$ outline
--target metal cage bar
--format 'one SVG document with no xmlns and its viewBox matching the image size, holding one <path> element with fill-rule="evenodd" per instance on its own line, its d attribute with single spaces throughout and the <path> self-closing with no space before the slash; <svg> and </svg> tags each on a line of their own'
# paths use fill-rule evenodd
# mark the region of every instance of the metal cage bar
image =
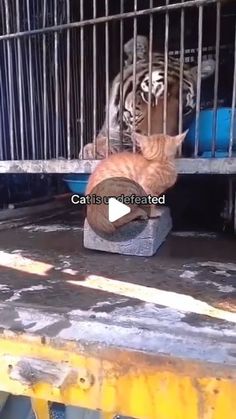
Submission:
<svg viewBox="0 0 236 419">
<path fill-rule="evenodd" d="M 152 71 L 153 43 L 153 15 L 151 14 L 149 18 L 149 82 L 148 101 L 148 136 L 151 135 L 152 130 L 151 119 L 151 109 L 152 89 Z M 153 0 L 150 0 L 150 1 L 149 5 L 151 10 L 153 7 Z"/>
<path fill-rule="evenodd" d="M 179 94 L 179 114 L 178 127 L 179 133 L 182 133 L 183 129 L 183 81 L 184 61 L 184 35 L 185 21 L 184 10 L 182 7 L 181 11 L 180 24 L 180 73 Z M 183 4 L 184 1 L 185 0 L 181 0 Z"/>
<path fill-rule="evenodd" d="M 109 32 L 119 27 L 120 61 L 116 71 L 120 73 L 119 98 L 119 121 L 120 139 L 122 143 L 124 126 L 123 111 L 124 87 L 124 45 L 126 41 L 126 32 L 128 23 L 133 35 L 133 71 L 132 90 L 133 98 L 132 131 L 136 129 L 137 73 L 139 69 L 137 65 L 137 40 L 140 19 L 146 15 L 148 22 L 147 35 L 149 41 L 148 58 L 148 72 L 149 78 L 147 116 L 147 132 L 149 136 L 152 131 L 152 117 L 153 41 L 155 30 L 155 18 L 164 18 L 165 27 L 164 58 L 164 83 L 163 132 L 166 132 L 168 117 L 168 75 L 171 55 L 179 57 L 179 89 L 178 132 L 183 131 L 184 61 L 192 64 L 197 54 L 196 122 L 195 131 L 194 158 L 200 162 L 194 163 L 192 158 L 179 160 L 191 173 L 190 164 L 194 167 L 201 164 L 200 172 L 204 172 L 212 164 L 208 161 L 200 161 L 199 156 L 199 122 L 201 107 L 202 88 L 201 71 L 204 56 L 209 54 L 215 57 L 216 68 L 214 78 L 212 155 L 215 159 L 217 135 L 217 120 L 220 56 L 223 49 L 221 42 L 221 3 L 217 0 L 181 0 L 177 3 L 172 4 L 167 0 L 165 5 L 154 7 L 154 0 L 149 0 L 149 8 L 139 10 L 138 1 L 134 0 L 132 10 L 128 11 L 124 0 L 120 0 L 119 7 L 112 6 L 108 0 L 104 0 L 104 14 L 98 8 L 96 0 L 92 0 L 92 10 L 87 12 L 87 5 L 81 0 L 78 15 L 73 16 L 72 0 L 31 2 L 27 0 L 22 0 L 22 9 L 19 1 L 4 0 L 1 12 L 2 28 L 0 35 L 0 44 L 3 54 L 3 64 L 0 70 L 0 87 L 6 94 L 1 99 L 0 129 L 2 133 L 0 155 L 0 172 L 11 171 L 32 170 L 47 171 L 49 167 L 57 167 L 56 171 L 70 171 L 70 167 L 77 167 L 76 171 L 90 171 L 95 163 L 84 160 L 83 149 L 86 142 L 93 141 L 95 157 L 97 156 L 96 140 L 103 98 L 106 105 L 107 156 L 109 152 L 109 140 L 113 121 L 110 117 L 110 88 L 112 81 L 113 61 L 110 65 L 110 47 L 114 39 Z M 214 47 L 204 45 L 203 35 L 205 7 L 216 4 L 216 37 Z M 185 30 L 187 26 L 185 14 L 188 9 L 198 10 L 198 34 L 197 47 L 185 49 Z M 170 14 L 175 11 L 180 11 L 180 20 L 179 51 L 172 51 L 170 45 Z M 234 163 L 235 120 L 236 91 L 236 70 L 234 70 L 229 153 L 227 153 Z M 103 81 L 98 71 L 100 55 L 98 50 L 101 43 L 99 38 L 100 28 L 104 29 L 104 62 Z M 230 169 L 227 161 L 219 161 L 219 172 L 236 171 L 236 164 Z M 77 34 L 79 37 L 78 57 L 74 47 Z M 94 70 L 89 83 L 87 68 Z M 68 164 L 59 162 L 61 156 L 69 160 Z M 80 161 L 72 163 L 73 157 L 77 158 L 80 150 Z M 17 81 L 15 89 L 14 80 L 17 68 Z M 6 107 L 8 115 L 6 120 L 3 108 Z M 57 159 L 53 164 L 48 159 Z M 133 144 L 133 152 L 137 148 Z"/>
<path fill-rule="evenodd" d="M 217 126 L 217 115 L 218 93 L 219 71 L 219 66 L 220 44 L 220 26 L 221 8 L 221 4 L 217 2 L 216 7 L 216 51 L 215 58 L 216 66 L 215 70 L 214 89 L 213 111 L 213 127 L 212 148 L 212 156 L 215 157 L 216 142 Z"/>
<path fill-rule="evenodd" d="M 32 156 L 33 160 L 36 159 L 36 147 L 34 123 L 35 121 L 35 109 L 34 105 L 33 84 L 33 70 L 32 65 L 33 67 L 32 60 L 32 45 L 31 38 L 29 38 L 28 41 L 29 62 L 29 80 L 30 100 L 30 125 L 31 129 L 30 129 L 32 140 Z M 29 0 L 27 0 L 27 20 L 28 30 L 31 31 L 30 7 L 30 5 Z"/>
<path fill-rule="evenodd" d="M 46 34 L 43 34 L 43 125 L 44 145 L 44 159 L 47 159 L 47 154 L 48 156 L 47 149 L 47 83 L 46 62 Z M 44 0 L 43 7 L 43 25 L 45 28 L 46 24 L 46 0 Z"/>
<path fill-rule="evenodd" d="M 12 160 L 14 160 L 15 156 L 14 149 L 14 140 L 13 119 L 13 87 L 12 82 L 13 84 L 12 75 L 12 60 L 11 53 L 12 53 L 10 40 L 7 40 L 7 65 L 8 83 L 9 87 L 8 98 L 9 120 L 10 148 L 10 155 Z M 9 13 L 9 9 L 8 0 L 4 0 L 5 9 L 6 27 L 6 31 L 8 35 L 10 32 Z M 33 136 L 32 139 L 33 141 Z"/>
<path fill-rule="evenodd" d="M 119 44 L 120 50 L 120 88 L 119 92 L 120 98 L 119 119 L 120 139 L 120 144 L 124 143 L 123 142 L 123 93 L 124 73 L 124 52 L 123 48 L 124 42 L 124 23 L 122 18 L 120 21 L 120 46 Z M 124 0 L 120 0 L 120 13 L 124 13 Z"/>
<path fill-rule="evenodd" d="M 59 40 L 59 36 L 58 32 L 54 32 L 54 60 L 55 82 L 55 133 L 55 157 L 58 158 L 59 156 L 59 72 L 58 63 L 59 59 L 58 54 Z M 54 1 L 54 24 L 56 27 L 58 23 L 57 14 L 57 1 Z"/>
<path fill-rule="evenodd" d="M 84 29 L 82 26 L 80 29 L 80 152 L 82 153 L 81 157 L 83 158 L 84 137 Z M 80 0 L 80 20 L 83 21 L 84 15 L 84 0 Z"/>
<path fill-rule="evenodd" d="M 108 21 L 106 21 L 105 26 L 105 85 L 106 105 L 106 118 L 107 116 L 106 125 L 106 156 L 108 156 L 109 152 L 110 145 L 109 141 L 110 133 L 110 125 L 109 104 L 109 28 L 108 24 L 109 25 Z M 108 0 L 105 0 L 105 14 L 107 18 L 109 15 L 109 5 Z"/>
<path fill-rule="evenodd" d="M 70 47 L 71 39 L 70 35 L 70 31 L 68 28 L 67 33 L 67 43 L 66 54 L 67 52 L 66 61 L 67 66 L 66 75 L 66 94 L 67 116 L 67 151 L 68 159 L 71 159 L 71 124 L 70 120 L 71 116 L 70 102 L 71 88 L 71 79 L 70 64 L 71 60 Z M 66 0 L 66 10 L 67 20 L 69 23 L 70 19 L 70 1 Z"/>
<path fill-rule="evenodd" d="M 133 21 L 133 79 L 132 100 L 133 120 L 132 127 L 132 131 L 135 132 L 136 126 L 136 83 L 137 73 L 136 69 L 137 65 L 137 20 L 136 16 L 134 16 Z M 134 12 L 137 13 L 137 0 L 134 0 Z M 136 152 L 136 144 L 137 143 L 133 142 L 133 152 Z"/>
<path fill-rule="evenodd" d="M 96 137 L 97 131 L 96 133 L 97 127 L 97 67 L 96 65 L 97 59 L 96 30 L 96 25 L 94 25 L 93 28 L 93 135 L 94 149 L 94 153 L 95 157 L 97 156 Z M 96 4 L 96 0 L 93 0 L 93 18 L 96 18 L 97 11 Z"/>
<path fill-rule="evenodd" d="M 165 36 L 164 57 L 164 61 L 165 59 L 164 68 L 164 91 L 163 112 L 163 133 L 166 134 L 167 130 L 167 108 L 168 102 L 167 104 L 168 92 L 168 61 L 169 41 L 169 14 L 168 9 L 165 14 Z M 169 0 L 166 0 L 166 4 L 168 7 L 169 3 Z"/>
<path fill-rule="evenodd" d="M 236 135 L 235 124 L 235 117 L 236 97 L 236 23 L 235 25 L 235 36 L 234 55 L 234 65 L 233 80 L 233 84 L 232 103 L 232 112 L 231 116 L 230 133 L 229 152 L 229 157 L 232 157 L 232 153 L 233 143 Z"/>
<path fill-rule="evenodd" d="M 18 84 L 19 98 L 19 102 L 22 103 L 23 101 L 23 95 L 22 88 L 23 90 L 22 81 L 22 58 L 21 45 L 21 41 L 19 37 L 17 40 L 17 51 L 18 71 Z M 21 153 L 21 157 L 23 161 L 25 157 L 24 136 L 24 132 L 23 111 L 22 106 L 19 107 L 20 125 L 20 135 Z M 19 0 L 16 0 L 16 12 L 17 30 L 19 33 L 20 29 L 20 15 Z"/>
<path fill-rule="evenodd" d="M 33 36 L 39 34 L 65 30 L 74 28 L 87 27 L 94 24 L 107 23 L 118 20 L 123 19 L 129 19 L 135 17 L 143 16 L 151 14 L 162 13 L 169 11 L 177 10 L 183 8 L 188 9 L 186 8 L 196 7 L 217 3 L 220 0 L 190 0 L 183 3 L 184 4 L 178 3 L 170 4 L 162 6 L 154 7 L 151 11 L 149 8 L 136 11 L 138 12 L 126 12 L 107 16 L 99 17 L 95 19 L 86 19 L 74 22 L 70 22 L 69 24 L 52 25 L 45 28 L 25 31 L 19 32 L 15 32 L 8 34 L 4 35 L 0 35 L 0 40 L 6 40 L 19 37 L 24 37 Z"/>
<path fill-rule="evenodd" d="M 194 156 L 196 157 L 198 156 L 199 140 L 199 123 L 200 111 L 201 81 L 201 77 L 202 55 L 202 44 L 203 16 L 203 6 L 201 5 L 199 6 L 198 21 L 198 54 L 197 75 L 197 88 L 196 109 L 196 120 L 195 137 Z"/>
</svg>

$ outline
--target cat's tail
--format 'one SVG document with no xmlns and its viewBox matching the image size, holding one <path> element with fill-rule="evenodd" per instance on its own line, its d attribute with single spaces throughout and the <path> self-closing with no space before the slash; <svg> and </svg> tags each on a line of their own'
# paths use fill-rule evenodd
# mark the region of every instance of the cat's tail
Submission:
<svg viewBox="0 0 236 419">
<path fill-rule="evenodd" d="M 108 218 L 108 211 L 104 208 L 101 207 L 104 206 L 109 207 L 105 204 L 99 205 L 89 205 L 87 209 L 87 219 L 89 224 L 97 233 L 110 235 L 114 233 L 120 228 L 134 220 L 139 219 L 147 219 L 148 217 L 147 211 L 141 207 L 135 206 L 137 207 L 132 206 L 131 212 L 120 218 L 114 222 L 110 222 Z"/>
<path fill-rule="evenodd" d="M 119 182 L 117 178 L 116 180 L 112 185 L 106 184 L 105 187 L 99 190 L 99 187 L 97 191 L 93 190 L 93 195 L 97 195 L 103 202 L 99 204 L 89 204 L 87 207 L 87 219 L 89 224 L 97 233 L 110 235 L 123 226 L 127 224 L 136 219 L 148 219 L 148 210 L 146 206 L 141 207 L 134 204 L 129 205 L 131 211 L 127 214 L 114 222 L 109 222 L 109 209 L 108 198 L 111 197 L 127 196 L 134 195 L 138 196 L 143 195 L 141 187 L 138 186 L 128 180 L 122 179 Z M 104 197 L 106 201 L 104 204 Z"/>
<path fill-rule="evenodd" d="M 105 208 L 104 209 L 105 204 L 101 203 L 103 204 L 91 204 L 87 206 L 87 220 L 92 229 L 99 234 L 112 234 L 114 233 L 116 229 L 114 225 L 110 222 L 108 218 L 108 214 Z"/>
</svg>

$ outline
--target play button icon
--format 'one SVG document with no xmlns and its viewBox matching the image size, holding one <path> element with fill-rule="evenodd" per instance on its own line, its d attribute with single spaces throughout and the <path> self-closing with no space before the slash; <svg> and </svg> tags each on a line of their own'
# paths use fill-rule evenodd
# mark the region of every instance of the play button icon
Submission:
<svg viewBox="0 0 236 419">
<path fill-rule="evenodd" d="M 109 178 L 102 181 L 85 194 L 91 198 L 91 202 L 87 204 L 87 221 L 91 229 L 99 236 L 104 239 L 114 242 L 121 242 L 128 241 L 140 235 L 141 232 L 146 228 L 150 212 L 150 204 L 137 203 L 130 198 L 135 197 L 146 197 L 147 195 L 140 185 L 133 181 L 127 178 L 121 178 Z"/>
<path fill-rule="evenodd" d="M 130 207 L 126 205 L 114 198 L 109 198 L 108 203 L 108 218 L 110 222 L 114 222 L 131 212 L 131 211 Z"/>
</svg>

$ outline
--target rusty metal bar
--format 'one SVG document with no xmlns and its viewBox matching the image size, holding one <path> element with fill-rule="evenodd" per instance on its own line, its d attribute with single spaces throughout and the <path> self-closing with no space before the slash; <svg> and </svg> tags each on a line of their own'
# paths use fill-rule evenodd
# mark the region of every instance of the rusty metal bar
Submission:
<svg viewBox="0 0 236 419">
<path fill-rule="evenodd" d="M 67 33 L 67 48 L 66 65 L 67 69 L 66 74 L 66 98 L 67 118 L 67 129 L 66 127 L 67 133 L 67 151 L 68 159 L 71 159 L 71 125 L 70 121 L 71 115 L 70 100 L 70 93 L 71 73 L 70 46 L 70 31 L 68 28 Z M 70 0 L 66 0 L 66 10 L 67 22 L 70 22 Z"/>
<path fill-rule="evenodd" d="M 96 69 L 97 57 L 96 33 L 96 25 L 93 25 L 93 130 L 94 150 L 96 156 L 96 145 L 95 141 L 96 137 L 97 121 L 97 73 Z M 96 6 L 96 0 L 93 0 L 93 18 L 96 18 L 97 11 Z"/>
<path fill-rule="evenodd" d="M 152 72 L 153 44 L 153 16 L 154 15 L 150 14 L 149 21 L 149 82 L 148 101 L 148 135 L 151 135 L 152 129 L 151 123 L 151 119 L 152 91 Z M 149 6 L 151 10 L 153 7 L 153 0 L 150 0 Z"/>
<path fill-rule="evenodd" d="M 82 160 L 83 158 L 84 135 L 84 29 L 82 26 L 80 29 L 80 153 Z M 84 0 L 80 0 L 80 18 L 81 22 L 83 20 L 84 12 Z"/>
<path fill-rule="evenodd" d="M 0 35 L 0 40 L 28 36 L 32 36 L 38 34 L 58 31 L 80 27 L 88 26 L 90 25 L 114 21 L 122 19 L 126 19 L 141 16 L 157 13 L 163 13 L 167 11 L 177 10 L 182 8 L 201 7 L 202 5 L 206 5 L 215 3 L 219 0 L 190 0 L 183 3 L 177 3 L 161 6 L 156 7 L 151 10 L 149 8 L 137 11 L 138 12 L 129 12 L 97 18 L 95 19 L 90 19 L 74 22 L 69 23 L 71 24 L 63 24 L 55 26 L 51 26 L 46 28 L 20 32 L 21 33 L 13 33 L 5 35 Z"/>
<path fill-rule="evenodd" d="M 200 110 L 201 88 L 201 78 L 202 56 L 202 42 L 203 20 L 203 6 L 199 6 L 198 25 L 198 54 L 197 75 L 197 88 L 196 109 L 196 115 L 195 136 L 195 142 L 194 153 L 194 157 L 198 157 L 199 139 L 199 122 Z"/>
<path fill-rule="evenodd" d="M 219 67 L 220 45 L 220 30 L 221 8 L 221 4 L 219 1 L 216 5 L 216 46 L 215 63 L 215 67 L 214 90 L 213 111 L 213 128 L 212 149 L 212 157 L 215 157 L 216 140 L 217 122 L 217 116 L 218 94 L 219 72 Z"/>
<path fill-rule="evenodd" d="M 133 120 L 132 127 L 132 131 L 135 132 L 136 126 L 136 79 L 137 53 L 137 19 L 138 18 L 134 17 L 133 22 L 133 83 L 132 100 Z M 134 0 L 134 11 L 136 14 L 137 10 L 137 0 Z M 136 145 L 134 141 L 133 144 L 133 152 L 136 152 Z"/>
<path fill-rule="evenodd" d="M 235 135 L 235 116 L 236 96 L 236 24 L 235 27 L 235 37 L 234 56 L 234 67 L 233 84 L 232 103 L 231 112 L 231 116 L 230 133 L 229 152 L 229 157 L 233 156 L 232 155 L 233 143 L 234 143 Z"/>
<path fill-rule="evenodd" d="M 164 91 L 163 112 L 163 133 L 166 134 L 167 126 L 167 107 L 168 87 L 168 59 L 169 39 L 169 15 L 168 11 L 166 11 L 165 18 L 165 39 L 164 64 Z M 166 0 L 166 5 L 168 5 L 170 0 Z"/>
<path fill-rule="evenodd" d="M 124 68 L 124 23 L 122 18 L 120 21 L 120 107 L 119 112 L 120 124 L 120 145 L 122 145 L 123 141 L 123 88 Z M 123 13 L 124 9 L 124 0 L 120 0 L 120 13 Z"/>
<path fill-rule="evenodd" d="M 105 85 L 106 105 L 106 157 L 108 156 L 109 150 L 109 133 L 110 129 L 109 104 L 109 25 L 107 21 L 106 20 L 105 27 Z M 105 0 L 105 14 L 107 18 L 109 14 L 109 11 L 108 0 Z"/>
</svg>

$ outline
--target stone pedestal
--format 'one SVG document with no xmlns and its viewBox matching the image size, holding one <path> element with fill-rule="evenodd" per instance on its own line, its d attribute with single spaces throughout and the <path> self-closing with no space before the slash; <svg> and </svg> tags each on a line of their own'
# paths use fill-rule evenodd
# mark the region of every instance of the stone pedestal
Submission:
<svg viewBox="0 0 236 419">
<path fill-rule="evenodd" d="M 84 225 L 84 247 L 93 250 L 103 251 L 112 253 L 116 253 L 125 255 L 142 256 L 153 256 L 165 240 L 172 227 L 172 221 L 169 208 L 165 207 L 162 210 L 162 214 L 159 218 L 149 219 L 147 222 L 140 220 L 130 222 L 130 227 L 127 225 L 124 232 L 118 230 L 113 236 L 111 240 L 105 239 L 96 234 L 90 227 L 86 218 Z M 134 230 L 139 224 L 144 222 L 145 226 L 141 233 L 140 228 L 138 229 L 139 233 L 134 237 Z M 129 240 L 129 228 L 132 228 L 132 238 Z"/>
</svg>

